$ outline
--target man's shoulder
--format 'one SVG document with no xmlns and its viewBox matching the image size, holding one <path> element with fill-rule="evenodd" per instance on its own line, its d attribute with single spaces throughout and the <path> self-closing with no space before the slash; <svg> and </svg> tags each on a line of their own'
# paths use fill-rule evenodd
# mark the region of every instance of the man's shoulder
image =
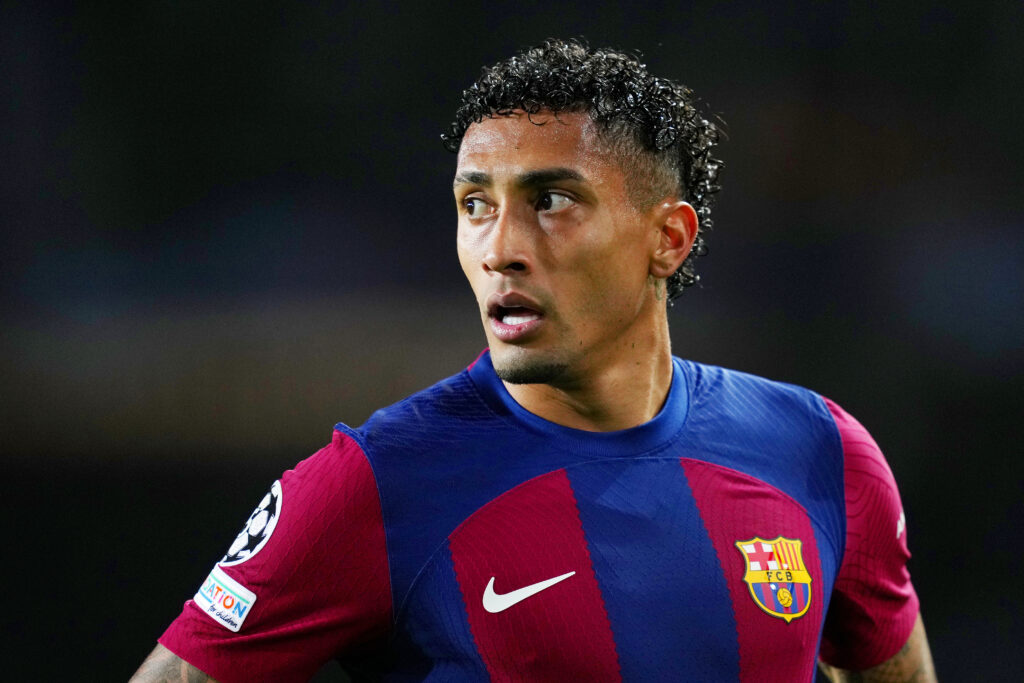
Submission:
<svg viewBox="0 0 1024 683">
<path fill-rule="evenodd" d="M 691 401 L 688 424 L 692 431 L 743 433 L 757 439 L 791 441 L 810 441 L 831 449 L 838 444 L 838 436 L 833 417 L 824 398 L 819 394 L 802 386 L 766 378 L 752 373 L 689 361 L 681 360 L 690 388 Z"/>
<path fill-rule="evenodd" d="M 691 392 L 695 400 L 726 399 L 737 399 L 743 397 L 753 400 L 769 400 L 792 401 L 798 403 L 822 404 L 822 397 L 811 389 L 795 384 L 768 378 L 749 372 L 677 358 L 691 382 Z"/>
<path fill-rule="evenodd" d="M 339 422 L 335 428 L 351 437 L 363 446 L 379 450 L 395 443 L 401 443 L 407 446 L 410 441 L 428 441 L 435 440 L 460 431 L 467 425 L 478 421 L 488 411 L 466 369 L 417 392 L 395 403 L 375 411 L 365 423 L 356 429 Z"/>
</svg>

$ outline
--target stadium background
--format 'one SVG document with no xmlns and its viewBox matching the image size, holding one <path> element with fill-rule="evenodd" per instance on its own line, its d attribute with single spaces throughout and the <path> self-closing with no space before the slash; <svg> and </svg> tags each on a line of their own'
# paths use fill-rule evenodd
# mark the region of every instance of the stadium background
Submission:
<svg viewBox="0 0 1024 683">
<path fill-rule="evenodd" d="M 461 91 L 486 64 L 548 36 L 585 36 L 591 43 L 640 50 L 653 70 L 690 85 L 728 124 L 725 179 L 700 290 L 687 291 L 672 311 L 674 349 L 681 355 L 809 386 L 837 400 L 866 424 L 886 451 L 902 488 L 914 558 L 911 562 L 940 674 L 947 680 L 1009 680 L 1021 665 L 1022 450 L 1018 432 L 1024 354 L 1021 131 L 1024 9 L 1017 1 L 953 4 L 764 3 L 741 1 L 689 3 L 308 3 L 271 7 L 238 2 L 10 3 L 0 4 L 0 312 L 0 444 L 5 462 L 4 555 L 9 577 L 2 620 L 7 679 L 127 679 L 279 473 L 327 441 L 334 421 L 360 424 L 372 411 L 465 366 L 484 343 L 455 255 L 450 185 L 454 159 L 438 143 Z M 317 680 L 338 680 L 336 667 Z"/>
</svg>

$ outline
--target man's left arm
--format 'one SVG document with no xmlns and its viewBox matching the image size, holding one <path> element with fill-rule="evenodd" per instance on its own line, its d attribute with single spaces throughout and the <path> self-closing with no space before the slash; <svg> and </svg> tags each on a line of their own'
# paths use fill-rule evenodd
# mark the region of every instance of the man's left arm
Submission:
<svg viewBox="0 0 1024 683">
<path fill-rule="evenodd" d="M 860 672 L 845 671 L 819 661 L 819 666 L 833 683 L 933 683 L 937 681 L 934 666 L 921 615 L 918 613 L 913 629 L 906 642 L 895 655 L 883 663 Z"/>
<path fill-rule="evenodd" d="M 878 682 L 935 681 L 935 674 L 916 595 L 906 566 L 910 556 L 907 541 L 906 519 L 894 477 L 880 449 L 864 427 L 835 403 L 824 399 L 842 440 L 847 529 L 843 559 L 833 587 L 819 654 L 823 671 L 834 681 L 874 681 Z"/>
</svg>

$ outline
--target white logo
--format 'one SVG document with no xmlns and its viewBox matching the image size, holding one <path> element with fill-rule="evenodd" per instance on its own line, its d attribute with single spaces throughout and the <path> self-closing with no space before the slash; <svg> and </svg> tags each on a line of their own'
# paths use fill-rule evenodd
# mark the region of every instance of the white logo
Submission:
<svg viewBox="0 0 1024 683">
<path fill-rule="evenodd" d="M 904 512 L 901 510 L 899 518 L 897 522 L 896 538 L 899 539 L 904 532 L 906 527 L 906 518 Z"/>
<path fill-rule="evenodd" d="M 485 610 L 491 613 L 499 613 L 532 596 L 572 576 L 577 572 L 574 571 L 503 594 L 497 594 L 493 589 L 495 577 L 491 577 L 483 595 L 483 605 Z"/>
<path fill-rule="evenodd" d="M 219 566 L 215 566 L 193 598 L 196 605 L 215 621 L 233 632 L 238 632 L 256 599 L 256 595 L 222 571 Z"/>
<path fill-rule="evenodd" d="M 242 530 L 231 545 L 227 553 L 217 564 L 224 566 L 232 566 L 243 562 L 249 559 L 262 549 L 272 534 L 279 518 L 282 504 L 282 493 L 280 481 L 275 481 L 257 508 L 253 511 Z"/>
</svg>

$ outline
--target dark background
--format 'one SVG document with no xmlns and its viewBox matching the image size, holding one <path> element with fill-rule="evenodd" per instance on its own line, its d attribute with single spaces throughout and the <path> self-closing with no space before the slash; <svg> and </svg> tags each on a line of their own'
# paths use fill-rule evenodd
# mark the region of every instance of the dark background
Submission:
<svg viewBox="0 0 1024 683">
<path fill-rule="evenodd" d="M 437 139 L 478 68 L 549 36 L 584 36 L 594 43 L 640 51 L 655 72 L 687 83 L 728 125 L 723 182 L 701 288 L 686 292 L 671 312 L 675 353 L 812 387 L 840 402 L 874 432 L 901 484 L 914 558 L 911 564 L 940 674 L 947 680 L 1013 680 L 1024 662 L 1020 557 L 1024 465 L 1018 430 L 1024 354 L 1024 204 L 1021 200 L 1024 6 L 1014 1 L 972 4 L 737 2 L 653 3 L 297 3 L 275 7 L 250 3 L 167 2 L 0 5 L 0 382 L 0 440 L 5 466 L 4 563 L 9 571 L 1 630 L 11 680 L 126 680 L 223 551 L 274 478 L 327 441 L 336 420 L 359 425 L 373 410 L 465 367 L 485 343 L 454 253 L 453 158 Z"/>
</svg>

